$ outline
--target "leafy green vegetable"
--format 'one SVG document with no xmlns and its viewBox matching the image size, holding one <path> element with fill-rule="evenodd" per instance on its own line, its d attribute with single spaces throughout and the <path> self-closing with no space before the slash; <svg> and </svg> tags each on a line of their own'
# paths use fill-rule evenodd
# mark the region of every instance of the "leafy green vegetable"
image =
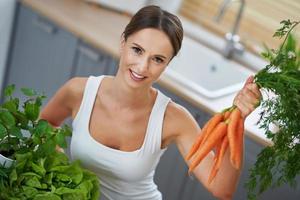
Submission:
<svg viewBox="0 0 300 200">
<path fill-rule="evenodd" d="M 21 107 L 19 99 L 12 96 L 15 89 L 14 84 L 5 88 L 6 101 L 0 107 L 0 154 L 7 153 L 4 155 L 16 160 L 8 169 L 0 164 L 0 199 L 17 200 L 68 200 L 70 199 L 95 200 L 99 198 L 99 181 L 97 175 L 82 168 L 79 161 L 70 162 L 68 158 L 65 154 L 57 152 L 55 147 L 59 146 L 63 148 L 67 148 L 66 137 L 71 135 L 71 128 L 66 125 L 59 127 L 54 127 L 45 120 L 39 118 L 42 101 L 46 96 L 40 95 L 32 89 L 24 88 L 21 89 L 26 98 Z"/>
<path fill-rule="evenodd" d="M 0 199 L 26 199 L 30 200 L 39 199 L 58 199 L 62 200 L 69 199 L 96 200 L 99 198 L 99 181 L 96 175 L 82 168 L 79 161 L 69 162 L 67 156 L 64 154 L 59 152 L 55 152 L 43 158 L 36 159 L 35 152 L 28 152 L 24 154 L 18 154 L 16 157 L 16 165 L 8 169 L 0 167 L 0 190 L 5 192 L 0 192 Z"/>
<path fill-rule="evenodd" d="M 272 94 L 266 99 L 262 100 L 261 105 L 263 110 L 260 114 L 260 119 L 258 123 L 260 127 L 265 130 L 265 135 L 272 141 L 274 145 L 264 148 L 258 155 L 256 163 L 250 170 L 250 176 L 246 186 L 248 190 L 248 199 L 255 199 L 257 191 L 260 194 L 270 187 L 275 187 L 287 183 L 292 187 L 296 187 L 296 177 L 300 171 L 300 163 L 299 159 L 300 151 L 300 78 L 300 49 L 291 32 L 300 22 L 293 22 L 289 20 L 285 20 L 280 23 L 284 25 L 274 33 L 274 37 L 286 37 L 278 50 L 268 49 L 262 54 L 270 63 L 255 75 L 255 82 L 268 94 Z M 272 124 L 276 124 L 280 130 L 274 133 L 270 128 Z"/>
</svg>

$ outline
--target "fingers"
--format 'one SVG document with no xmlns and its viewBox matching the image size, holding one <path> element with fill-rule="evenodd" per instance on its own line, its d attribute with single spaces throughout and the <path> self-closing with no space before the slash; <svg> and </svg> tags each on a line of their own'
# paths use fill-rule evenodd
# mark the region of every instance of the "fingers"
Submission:
<svg viewBox="0 0 300 200">
<path fill-rule="evenodd" d="M 262 95 L 261 94 L 261 93 L 258 87 L 255 83 L 251 83 L 247 85 L 243 88 L 243 90 L 246 96 L 248 94 L 257 99 L 260 100 Z"/>
<path fill-rule="evenodd" d="M 254 76 L 252 75 L 248 77 L 244 85 L 244 87 L 249 84 L 252 83 L 253 83 L 254 79 Z"/>
<path fill-rule="evenodd" d="M 239 108 L 239 109 L 241 112 L 242 117 L 245 118 L 255 109 L 255 105 L 244 100 L 245 97 L 241 95 L 238 95 L 236 99 L 235 97 L 234 104 L 235 105 Z"/>
<path fill-rule="evenodd" d="M 241 110 L 242 114 L 243 117 L 247 117 L 260 103 L 261 97 L 262 96 L 257 85 L 256 84 L 251 82 L 252 77 L 249 77 L 247 81 L 249 83 L 245 85 L 242 90 L 240 90 L 234 100 L 234 105 L 235 105 Z"/>
</svg>

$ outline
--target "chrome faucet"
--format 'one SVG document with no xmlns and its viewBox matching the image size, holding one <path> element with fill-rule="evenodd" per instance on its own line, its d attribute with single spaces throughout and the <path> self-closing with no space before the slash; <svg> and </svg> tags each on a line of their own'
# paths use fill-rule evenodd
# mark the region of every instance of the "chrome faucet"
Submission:
<svg viewBox="0 0 300 200">
<path fill-rule="evenodd" d="M 244 47 L 240 42 L 240 36 L 237 34 L 240 23 L 244 9 L 246 3 L 245 0 L 239 0 L 240 4 L 239 10 L 236 16 L 234 24 L 232 28 L 231 32 L 226 33 L 225 36 L 226 42 L 225 49 L 223 53 L 225 57 L 230 58 L 231 58 L 234 53 L 242 54 L 244 51 Z M 215 21 L 219 22 L 223 16 L 229 5 L 233 0 L 223 0 L 223 1 L 219 9 L 218 13 L 215 17 Z"/>
</svg>

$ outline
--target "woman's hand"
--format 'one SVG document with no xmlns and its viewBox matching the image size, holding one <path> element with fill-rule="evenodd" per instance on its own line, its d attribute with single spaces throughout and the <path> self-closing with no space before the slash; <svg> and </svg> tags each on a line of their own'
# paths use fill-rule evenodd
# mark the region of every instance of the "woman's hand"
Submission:
<svg viewBox="0 0 300 200">
<path fill-rule="evenodd" d="M 234 99 L 234 105 L 236 105 L 240 110 L 242 114 L 242 117 L 245 118 L 260 104 L 260 101 L 262 96 L 260 91 L 259 90 L 258 86 L 254 83 L 253 84 L 254 77 L 252 76 L 250 76 L 247 80 L 244 86 L 238 93 Z"/>
</svg>

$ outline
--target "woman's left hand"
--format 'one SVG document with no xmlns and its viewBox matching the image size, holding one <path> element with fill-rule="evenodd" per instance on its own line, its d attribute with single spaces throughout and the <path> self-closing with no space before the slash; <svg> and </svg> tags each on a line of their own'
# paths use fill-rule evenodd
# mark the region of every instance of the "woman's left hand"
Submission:
<svg viewBox="0 0 300 200">
<path fill-rule="evenodd" d="M 252 76 L 250 76 L 245 83 L 244 87 L 240 90 L 234 99 L 234 100 L 233 104 L 237 106 L 240 110 L 243 118 L 246 118 L 260 103 L 261 98 L 262 96 L 257 85 L 252 81 L 254 81 L 254 77 Z"/>
</svg>

